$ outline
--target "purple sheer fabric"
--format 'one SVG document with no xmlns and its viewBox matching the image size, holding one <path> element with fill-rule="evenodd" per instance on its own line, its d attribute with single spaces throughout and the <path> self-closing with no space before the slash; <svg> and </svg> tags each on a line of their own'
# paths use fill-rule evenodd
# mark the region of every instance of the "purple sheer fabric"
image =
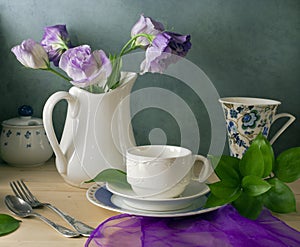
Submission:
<svg viewBox="0 0 300 247">
<path fill-rule="evenodd" d="M 261 246 L 266 247 L 279 247 L 286 246 L 293 247 L 300 246 L 300 233 L 287 225 L 272 215 L 268 210 L 264 210 L 258 219 L 254 221 L 240 216 L 232 206 L 228 205 L 213 212 L 194 216 L 177 218 L 159 218 L 134 216 L 123 214 L 112 217 L 100 224 L 87 241 L 85 246 L 88 247 L 203 247 L 233 247 L 237 246 L 250 247 L 257 247 Z"/>
</svg>

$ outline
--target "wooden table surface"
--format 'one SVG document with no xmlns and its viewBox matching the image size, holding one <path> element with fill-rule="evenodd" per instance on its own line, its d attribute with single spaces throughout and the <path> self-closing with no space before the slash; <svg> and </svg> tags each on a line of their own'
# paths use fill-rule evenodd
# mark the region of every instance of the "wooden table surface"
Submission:
<svg viewBox="0 0 300 247">
<path fill-rule="evenodd" d="M 14 180 L 23 179 L 34 194 L 41 202 L 50 202 L 63 211 L 93 227 L 97 227 L 101 222 L 117 213 L 96 206 L 90 203 L 86 198 L 86 190 L 73 187 L 65 183 L 58 173 L 52 160 L 41 166 L 33 168 L 18 168 L 0 164 L 0 213 L 5 213 L 13 216 L 18 219 L 18 217 L 11 214 L 4 204 L 4 197 L 8 194 L 13 194 L 8 183 Z M 83 237 L 70 239 L 63 237 L 40 220 L 36 218 L 23 218 L 20 227 L 13 233 L 0 237 L 0 247 L 18 246 L 27 247 L 41 247 L 45 246 L 66 247 L 71 247 L 83 246 L 87 239 Z M 297 205 L 297 213 L 293 213 L 285 215 L 281 215 L 275 214 L 275 216 L 283 220 L 292 227 L 300 231 L 300 181 L 290 184 L 290 186 L 296 195 Z M 67 223 L 48 208 L 36 209 L 40 213 L 50 218 L 57 223 L 71 228 Z"/>
</svg>

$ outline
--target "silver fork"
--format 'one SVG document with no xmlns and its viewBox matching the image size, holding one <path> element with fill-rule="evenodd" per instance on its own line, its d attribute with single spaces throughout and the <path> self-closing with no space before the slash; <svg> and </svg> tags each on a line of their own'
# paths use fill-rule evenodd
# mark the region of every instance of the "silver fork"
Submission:
<svg viewBox="0 0 300 247">
<path fill-rule="evenodd" d="M 91 233 L 94 229 L 91 227 L 80 221 L 79 221 L 63 212 L 59 209 L 49 203 L 43 203 L 39 201 L 38 200 L 31 192 L 26 185 L 23 180 L 17 181 L 19 180 L 10 182 L 10 186 L 12 189 L 15 195 L 21 198 L 25 201 L 29 203 L 33 208 L 36 208 L 45 206 L 51 209 L 60 216 L 67 222 L 81 235 L 87 237 L 89 237 Z"/>
</svg>

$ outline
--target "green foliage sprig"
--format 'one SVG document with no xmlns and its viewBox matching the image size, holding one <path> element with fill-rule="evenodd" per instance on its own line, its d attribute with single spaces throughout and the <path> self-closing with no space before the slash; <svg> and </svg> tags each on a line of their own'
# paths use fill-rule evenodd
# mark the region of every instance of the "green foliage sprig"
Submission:
<svg viewBox="0 0 300 247">
<path fill-rule="evenodd" d="M 14 231 L 19 227 L 20 223 L 20 222 L 21 221 L 17 220 L 9 215 L 5 214 L 0 214 L 0 236 L 3 236 L 10 233 Z"/>
<path fill-rule="evenodd" d="M 266 138 L 260 133 L 253 141 L 250 146 L 241 159 L 224 155 L 220 157 L 209 156 L 215 168 L 216 165 L 215 173 L 219 177 L 220 181 L 208 185 L 211 192 L 206 203 L 205 207 L 213 207 L 231 203 L 238 211 L 242 215 L 251 219 L 256 219 L 264 207 L 265 207 L 276 213 L 288 213 L 296 211 L 296 203 L 293 191 L 285 183 L 295 182 L 300 176 L 300 147 L 291 148 L 281 153 L 275 158 L 272 147 Z"/>
</svg>

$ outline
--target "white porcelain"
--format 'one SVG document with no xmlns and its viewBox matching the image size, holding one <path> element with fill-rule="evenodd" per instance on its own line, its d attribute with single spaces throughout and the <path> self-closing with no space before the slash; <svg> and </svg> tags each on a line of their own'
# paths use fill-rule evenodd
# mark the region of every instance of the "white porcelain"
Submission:
<svg viewBox="0 0 300 247">
<path fill-rule="evenodd" d="M 204 213 L 210 212 L 220 208 L 220 206 L 211 208 L 204 208 L 205 202 L 206 204 L 207 197 L 204 195 L 193 201 L 193 203 L 188 207 L 177 210 L 161 211 L 157 211 L 145 210 L 129 207 L 124 201 L 124 197 L 118 196 L 113 194 L 107 190 L 105 185 L 95 184 L 88 189 L 86 193 L 87 199 L 93 204 L 101 208 L 107 209 L 115 212 L 128 214 L 133 215 L 155 217 L 178 217 L 191 216 Z"/>
<path fill-rule="evenodd" d="M 126 157 L 127 175 L 130 177 L 151 177 L 156 176 L 161 173 L 168 170 L 172 166 L 176 166 L 176 170 L 174 170 L 178 175 L 183 172 L 186 173 L 190 169 L 193 164 L 193 158 L 190 150 L 180 147 L 176 146 L 164 145 L 146 145 L 144 146 L 138 146 L 130 148 L 126 152 Z"/>
<path fill-rule="evenodd" d="M 208 186 L 206 184 L 197 182 L 193 181 L 188 184 L 182 194 L 175 198 L 160 199 L 154 198 L 145 198 L 137 197 L 135 193 L 130 186 L 122 186 L 118 184 L 107 183 L 106 188 L 111 192 L 116 195 L 123 197 L 123 201 L 130 207 L 144 210 L 159 211 L 165 211 L 176 210 L 184 208 L 190 206 L 194 200 L 198 199 L 200 196 L 204 195 L 210 191 Z"/>
<path fill-rule="evenodd" d="M 48 99 L 44 107 L 43 116 L 45 129 L 52 147 L 56 156 L 56 166 L 58 171 L 67 183 L 80 187 L 84 187 L 88 186 L 83 182 L 92 179 L 101 171 L 108 168 L 116 168 L 125 171 L 125 160 L 123 159 L 126 149 L 135 145 L 131 124 L 129 95 L 132 87 L 137 77 L 137 73 L 122 73 L 121 86 L 107 93 L 99 94 L 90 93 L 82 89 L 73 86 L 68 92 L 57 92 Z M 52 119 L 52 114 L 54 106 L 61 100 L 66 100 L 68 103 L 68 109 L 64 129 L 60 143 L 59 144 L 53 128 Z"/>
<path fill-rule="evenodd" d="M 2 130 L 1 134 L 0 141 L 1 158 L 6 162 L 11 165 L 18 167 L 26 167 L 37 166 L 42 164 L 49 160 L 53 153 L 53 152 L 48 140 L 43 126 L 42 119 L 33 117 L 29 114 L 28 116 L 22 116 L 4 121 L 2 123 Z"/>
<path fill-rule="evenodd" d="M 114 205 L 123 209 L 132 211 L 133 212 L 137 212 L 145 214 L 172 214 L 176 214 L 180 213 L 185 212 L 188 210 L 197 209 L 201 206 L 203 206 L 205 201 L 206 201 L 206 197 L 201 197 L 196 200 L 194 200 L 190 203 L 185 206 L 187 207 L 181 207 L 181 204 L 177 209 L 175 203 L 175 207 L 173 204 L 173 210 L 169 208 L 165 208 L 166 210 L 162 209 L 165 207 L 162 207 L 160 211 L 159 208 L 157 208 L 153 210 L 149 209 L 152 207 L 148 208 L 142 209 L 144 208 L 137 207 L 135 207 L 139 205 L 134 204 L 133 205 L 128 204 L 128 200 L 122 197 L 116 195 L 112 195 L 111 200 L 111 201 Z"/>
<path fill-rule="evenodd" d="M 236 157 L 241 158 L 250 145 L 252 140 L 261 132 L 264 136 L 268 137 L 271 126 L 276 120 L 284 117 L 289 119 L 275 134 L 271 139 L 269 143 L 273 144 L 278 137 L 294 122 L 295 118 L 292 114 L 284 113 L 276 114 L 276 111 L 281 102 L 275 100 L 259 98 L 239 97 L 220 98 L 219 101 L 222 105 L 225 117 L 228 136 L 228 139 L 231 155 Z"/>
<path fill-rule="evenodd" d="M 208 159 L 200 155 L 193 155 L 191 151 L 185 148 L 181 147 L 166 145 L 147 145 L 143 146 L 133 147 L 127 150 L 126 155 L 126 160 L 127 180 L 135 193 L 139 196 L 151 198 L 171 198 L 180 195 L 184 190 L 191 180 L 196 180 L 199 182 L 204 182 L 211 174 L 213 170 Z M 199 169 L 199 162 L 203 164 Z"/>
</svg>

